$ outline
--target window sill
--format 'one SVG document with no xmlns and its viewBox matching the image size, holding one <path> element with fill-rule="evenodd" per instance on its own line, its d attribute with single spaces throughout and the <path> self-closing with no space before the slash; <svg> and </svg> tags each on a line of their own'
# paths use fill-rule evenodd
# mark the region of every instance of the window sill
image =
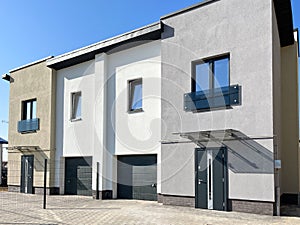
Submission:
<svg viewBox="0 0 300 225">
<path fill-rule="evenodd" d="M 70 122 L 74 122 L 81 121 L 83 119 L 81 118 L 77 118 L 75 119 L 70 119 Z"/>
<path fill-rule="evenodd" d="M 34 130 L 30 131 L 18 132 L 21 134 L 30 134 L 37 133 L 37 130 Z"/>
<path fill-rule="evenodd" d="M 141 107 L 141 109 L 132 110 L 128 110 L 127 112 L 128 114 L 132 114 L 144 112 L 144 111 Z"/>
</svg>

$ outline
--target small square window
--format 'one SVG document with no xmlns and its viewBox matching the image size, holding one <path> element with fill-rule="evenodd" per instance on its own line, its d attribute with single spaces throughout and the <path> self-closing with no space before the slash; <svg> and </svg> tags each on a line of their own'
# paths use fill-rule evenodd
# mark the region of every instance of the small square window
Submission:
<svg viewBox="0 0 300 225">
<path fill-rule="evenodd" d="M 22 120 L 28 120 L 35 119 L 36 117 L 36 99 L 32 99 L 30 100 L 22 101 Z"/>
<path fill-rule="evenodd" d="M 137 80 L 133 80 L 129 81 L 129 101 L 129 107 L 128 111 L 131 112 L 141 112 L 142 110 L 142 103 L 143 105 L 142 98 L 142 79 L 135 79 Z"/>
<path fill-rule="evenodd" d="M 71 120 L 77 120 L 81 119 L 81 92 L 76 92 L 71 94 Z"/>
</svg>

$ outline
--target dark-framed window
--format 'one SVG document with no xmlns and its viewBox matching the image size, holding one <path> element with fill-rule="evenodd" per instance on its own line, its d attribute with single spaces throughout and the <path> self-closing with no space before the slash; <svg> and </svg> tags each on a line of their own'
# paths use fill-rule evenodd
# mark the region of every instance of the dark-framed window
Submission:
<svg viewBox="0 0 300 225">
<path fill-rule="evenodd" d="M 192 62 L 192 92 L 204 91 L 216 88 L 226 87 L 230 86 L 230 59 L 229 55 L 223 55 L 225 56 L 216 57 L 204 60 L 200 60 Z"/>
<path fill-rule="evenodd" d="M 137 79 L 128 81 L 128 85 L 129 93 L 128 98 L 129 96 L 128 103 L 128 111 L 131 112 L 140 112 L 144 110 L 142 110 L 143 102 L 142 98 L 143 93 L 142 78 Z"/>
<path fill-rule="evenodd" d="M 71 93 L 71 120 L 80 120 L 81 118 L 81 103 L 82 99 L 81 92 L 75 92 Z"/>
<path fill-rule="evenodd" d="M 35 119 L 36 117 L 36 106 L 37 100 L 35 99 L 32 99 L 28 100 L 22 101 L 22 113 L 21 118 L 22 120 L 26 120 Z"/>
</svg>

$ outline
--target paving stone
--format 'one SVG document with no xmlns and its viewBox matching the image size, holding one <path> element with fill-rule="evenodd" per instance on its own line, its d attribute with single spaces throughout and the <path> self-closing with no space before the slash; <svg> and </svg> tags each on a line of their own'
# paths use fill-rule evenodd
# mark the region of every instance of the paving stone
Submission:
<svg viewBox="0 0 300 225">
<path fill-rule="evenodd" d="M 137 224 L 154 225 L 180 225 L 184 224 L 193 225 L 219 225 L 250 224 L 261 225 L 276 224 L 280 225 L 287 224 L 300 224 L 300 218 L 294 217 L 276 217 L 233 212 L 225 212 L 196 209 L 188 207 L 172 206 L 167 206 L 156 202 L 129 200 L 95 200 L 91 197 L 73 196 L 47 196 L 47 210 L 42 209 L 43 203 L 43 196 L 37 195 L 29 195 L 18 193 L 0 192 L 0 224 L 99 224 L 117 224 L 132 225 Z"/>
</svg>

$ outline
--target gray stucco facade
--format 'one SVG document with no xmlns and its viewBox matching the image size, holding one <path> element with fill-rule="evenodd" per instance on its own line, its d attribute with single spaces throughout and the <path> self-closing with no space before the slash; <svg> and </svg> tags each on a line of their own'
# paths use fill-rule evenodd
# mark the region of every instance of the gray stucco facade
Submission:
<svg viewBox="0 0 300 225">
<path fill-rule="evenodd" d="M 263 208 L 260 213 L 272 214 L 275 201 L 274 153 L 281 152 L 281 120 L 280 116 L 281 102 L 281 90 L 280 85 L 283 74 L 280 73 L 280 49 L 279 36 L 273 2 L 256 0 L 243 1 L 231 0 L 223 0 L 221 1 L 210 1 L 206 4 L 185 12 L 162 18 L 162 22 L 165 27 L 162 39 L 162 117 L 164 123 L 162 127 L 162 137 L 165 141 L 162 145 L 162 196 L 168 197 L 173 196 L 186 198 L 195 196 L 195 147 L 226 147 L 228 152 L 228 205 L 232 210 L 254 211 L 258 208 Z M 230 85 L 240 85 L 242 89 L 241 96 L 242 100 L 240 105 L 224 109 L 193 113 L 184 111 L 183 98 L 184 94 L 192 91 L 191 83 L 192 65 L 193 61 L 216 57 L 228 53 L 230 60 Z M 198 145 L 191 143 L 186 143 L 173 133 L 225 130 L 228 129 L 235 129 L 248 140 L 237 140 L 225 141 L 225 137 L 217 140 L 199 141 Z M 186 201 L 182 201 L 182 205 L 190 205 Z"/>
</svg>

